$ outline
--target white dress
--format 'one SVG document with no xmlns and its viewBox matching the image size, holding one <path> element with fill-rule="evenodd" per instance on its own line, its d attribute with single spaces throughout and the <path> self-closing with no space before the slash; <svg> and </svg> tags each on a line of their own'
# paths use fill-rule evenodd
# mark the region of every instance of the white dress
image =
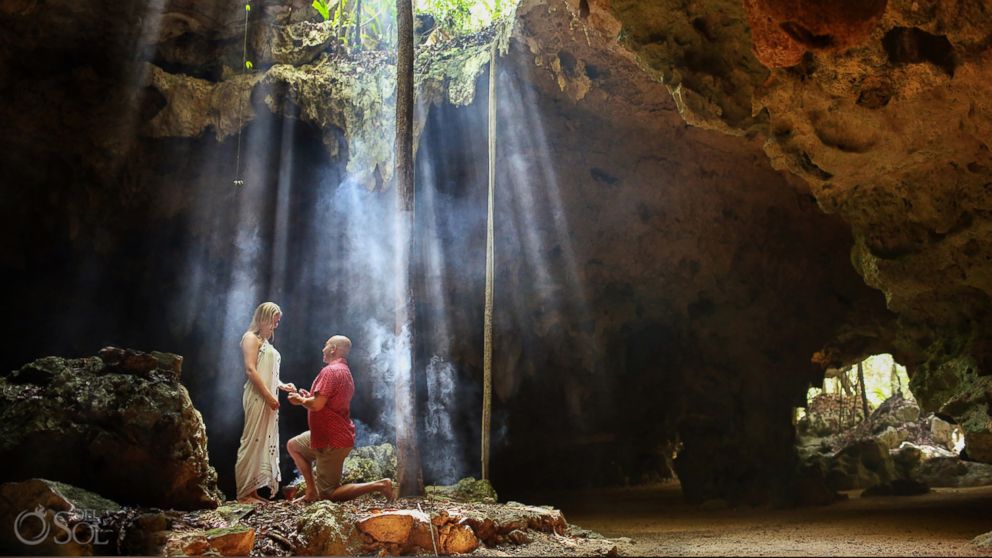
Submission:
<svg viewBox="0 0 992 558">
<path fill-rule="evenodd" d="M 245 420 L 235 468 L 237 491 L 237 498 L 241 498 L 262 487 L 269 487 L 272 495 L 277 490 L 281 475 L 279 464 L 279 445 L 278 412 L 271 410 L 250 380 L 246 380 L 243 390 L 243 403 Z M 268 341 L 264 340 L 259 350 L 256 368 L 257 372 L 272 395 L 277 396 L 281 355 Z"/>
</svg>

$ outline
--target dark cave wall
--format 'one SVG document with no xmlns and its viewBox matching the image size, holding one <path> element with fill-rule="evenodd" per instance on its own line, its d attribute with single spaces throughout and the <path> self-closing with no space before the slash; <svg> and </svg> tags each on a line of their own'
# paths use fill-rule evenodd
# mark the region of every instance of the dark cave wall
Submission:
<svg viewBox="0 0 992 558">
<path fill-rule="evenodd" d="M 624 45 L 651 72 L 663 77 L 687 123 L 731 134 L 758 134 L 766 138 L 763 148 L 774 167 L 804 179 L 824 212 L 838 215 L 851 229 L 855 240 L 851 259 L 865 282 L 885 294 L 887 307 L 898 316 L 897 334 L 888 350 L 906 364 L 924 408 L 951 418 L 965 427 L 969 456 L 980 461 L 992 461 L 992 445 L 987 351 L 990 314 L 989 233 L 992 121 L 989 116 L 992 13 L 985 2 L 921 2 L 915 1 L 803 3 L 790 0 L 709 1 L 693 3 L 589 0 L 589 26 Z M 858 342 L 833 345 L 836 363 L 851 364 L 867 354 Z M 576 11 L 579 1 L 565 2 Z"/>
<path fill-rule="evenodd" d="M 716 497 L 760 503 L 780 488 L 783 498 L 793 458 L 790 413 L 817 374 L 809 357 L 846 322 L 867 309 L 882 313 L 882 298 L 859 282 L 847 258 L 848 235 L 840 223 L 821 214 L 809 195 L 787 183 L 767 165 L 758 150 L 668 120 L 618 117 L 624 108 L 543 98 L 536 101 L 554 154 L 550 161 L 568 220 L 567 238 L 588 303 L 588 322 L 573 313 L 548 320 L 538 309 L 510 331 L 533 330 L 540 343 L 498 355 L 499 369 L 518 371 L 496 391 L 527 402 L 509 412 L 510 447 L 498 467 L 538 470 L 538 464 L 560 460 L 576 464 L 590 461 L 597 443 L 608 453 L 627 446 L 654 458 L 677 438 L 683 446 L 675 464 L 687 497 L 694 500 Z M 576 468 L 576 480 L 608 477 L 608 469 L 589 475 L 581 464 L 551 473 L 566 477 Z M 540 176 L 544 163 L 537 152 L 526 159 L 524 176 Z M 527 120 L 503 119 L 509 135 L 526 133 Z M 618 474 L 619 480 L 639 480 L 630 464 Z M 547 426 L 535 431 L 530 424 L 561 424 L 561 435 Z M 511 275 L 497 284 L 523 285 Z M 498 347 L 514 348 L 513 340 L 502 340 Z M 556 247 L 549 247 L 547 258 L 553 261 Z"/>
</svg>

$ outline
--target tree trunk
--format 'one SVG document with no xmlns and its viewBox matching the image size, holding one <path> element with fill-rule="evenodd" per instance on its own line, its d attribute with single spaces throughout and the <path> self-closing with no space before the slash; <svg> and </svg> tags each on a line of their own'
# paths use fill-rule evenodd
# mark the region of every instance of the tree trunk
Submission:
<svg viewBox="0 0 992 558">
<path fill-rule="evenodd" d="M 415 330 L 412 270 L 415 215 L 413 141 L 413 25 L 412 0 L 397 0 L 397 67 L 395 165 L 396 187 L 401 244 L 396 250 L 400 254 L 401 278 L 398 282 L 396 336 L 408 335 L 409 361 L 409 373 L 406 378 L 397 373 L 396 390 L 397 473 L 400 496 L 417 496 L 423 494 L 423 482 L 417 438 L 416 369 L 414 360 Z"/>
<path fill-rule="evenodd" d="M 858 373 L 858 379 L 861 389 L 861 400 L 864 419 L 867 420 L 869 414 L 867 397 L 866 392 L 866 386 L 863 366 L 863 362 L 859 362 L 857 367 Z"/>
<path fill-rule="evenodd" d="M 481 476 L 483 480 L 490 480 L 490 455 L 492 376 L 492 329 L 494 290 L 494 210 L 496 135 L 496 102 L 495 91 L 497 47 L 494 42 L 491 52 L 488 99 L 488 198 L 486 270 L 486 285 L 484 309 L 484 345 L 483 366 L 484 370 L 481 445 Z"/>
<path fill-rule="evenodd" d="M 893 361 L 890 370 L 890 385 L 892 394 L 898 394 L 901 398 L 902 392 L 901 380 L 898 374 L 897 364 Z"/>
<path fill-rule="evenodd" d="M 362 0 L 357 0 L 356 6 L 354 23 L 355 27 L 354 37 L 355 51 L 359 53 L 362 49 L 362 35 L 361 31 L 362 15 Z"/>
</svg>

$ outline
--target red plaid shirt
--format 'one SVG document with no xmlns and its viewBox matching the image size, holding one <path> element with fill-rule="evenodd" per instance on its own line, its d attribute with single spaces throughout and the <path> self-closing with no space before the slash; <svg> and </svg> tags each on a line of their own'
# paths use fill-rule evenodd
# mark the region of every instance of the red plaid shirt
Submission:
<svg viewBox="0 0 992 558">
<path fill-rule="evenodd" d="M 328 397 L 324 407 L 319 411 L 308 410 L 308 421 L 311 433 L 311 448 L 318 449 L 327 447 L 340 448 L 353 447 L 355 439 L 355 427 L 350 417 L 350 402 L 354 392 L 354 383 L 347 361 L 342 358 L 331 362 L 322 369 L 313 383 L 310 391 L 313 396 L 322 395 Z"/>
</svg>

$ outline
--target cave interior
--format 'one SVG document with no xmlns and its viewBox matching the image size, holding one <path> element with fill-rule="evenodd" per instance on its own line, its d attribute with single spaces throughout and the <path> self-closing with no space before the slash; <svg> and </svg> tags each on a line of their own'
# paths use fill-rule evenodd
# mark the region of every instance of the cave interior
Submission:
<svg viewBox="0 0 992 558">
<path fill-rule="evenodd" d="M 409 354 L 417 403 L 415 421 L 424 483 L 445 485 L 480 473 L 490 147 L 494 149 L 491 478 L 502 499 L 528 501 L 535 494 L 677 483 L 680 498 L 692 505 L 791 507 L 831 501 L 834 490 L 866 489 L 804 444 L 815 428 L 810 387 L 840 395 L 838 369 L 853 379 L 851 422 L 868 421 L 883 400 L 859 407 L 858 364 L 875 355 L 890 355 L 892 382 L 912 395 L 916 420 L 953 430 L 954 460 L 992 465 L 992 233 L 992 10 L 980 2 L 849 1 L 807 4 L 786 0 L 522 0 L 507 20 L 462 38 L 418 28 L 415 72 L 415 207 L 408 253 L 403 243 L 393 167 L 396 65 L 389 48 L 345 48 L 304 0 L 253 0 L 249 25 L 241 0 L 164 0 L 138 3 L 11 0 L 0 5 L 0 168 L 6 311 L 2 376 L 44 356 L 87 357 L 109 346 L 182 355 L 182 382 L 205 424 L 210 463 L 224 494 L 234 493 L 233 465 L 241 433 L 243 376 L 238 343 L 257 303 L 275 300 L 285 312 L 273 343 L 282 354 L 280 378 L 306 387 L 320 368 L 320 347 L 332 333 L 352 338 L 357 446 L 394 440 L 395 354 Z M 32 477 L 41 464 L 6 445 L 7 481 Z M 412 340 L 395 329 L 399 284 L 410 285 Z M 283 404 L 279 429 L 283 441 L 306 428 L 306 415 Z M 898 462 L 902 442 L 889 435 L 885 453 Z M 283 446 L 282 479 L 296 474 Z"/>
</svg>

